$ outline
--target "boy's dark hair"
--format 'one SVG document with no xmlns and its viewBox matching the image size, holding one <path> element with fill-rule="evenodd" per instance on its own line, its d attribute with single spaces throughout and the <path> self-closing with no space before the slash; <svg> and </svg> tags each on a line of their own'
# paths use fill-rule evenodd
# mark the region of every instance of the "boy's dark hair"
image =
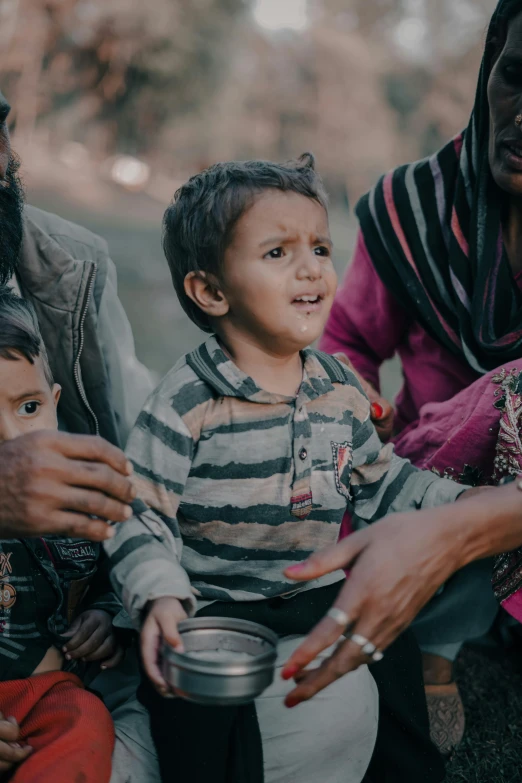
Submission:
<svg viewBox="0 0 522 783">
<path fill-rule="evenodd" d="M 32 364 L 37 357 L 41 357 L 43 364 L 46 379 L 52 388 L 53 378 L 48 359 L 47 353 L 41 335 L 36 314 L 30 303 L 16 295 L 9 286 L 0 286 L 0 357 L 11 360 L 19 359 L 20 355 L 24 357 Z"/>
<path fill-rule="evenodd" d="M 211 332 L 212 328 L 206 315 L 185 293 L 184 282 L 186 275 L 191 272 L 203 272 L 211 274 L 219 280 L 226 249 L 230 244 L 236 223 L 262 191 L 270 189 L 294 192 L 313 199 L 327 209 L 327 196 L 321 179 L 314 169 L 315 162 L 312 153 L 305 153 L 296 160 L 285 164 L 262 161 L 231 162 L 219 163 L 194 176 L 175 193 L 172 204 L 166 210 L 163 221 L 163 247 L 170 269 L 175 290 L 183 308 L 192 321 L 204 331 Z"/>
</svg>

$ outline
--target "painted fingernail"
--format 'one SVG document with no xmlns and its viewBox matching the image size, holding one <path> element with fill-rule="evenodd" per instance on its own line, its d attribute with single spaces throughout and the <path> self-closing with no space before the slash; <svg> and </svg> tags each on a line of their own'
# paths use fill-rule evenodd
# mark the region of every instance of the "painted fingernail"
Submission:
<svg viewBox="0 0 522 783">
<path fill-rule="evenodd" d="M 295 573 L 299 573 L 301 571 L 306 567 L 307 563 L 306 562 L 302 562 L 288 567 L 286 569 L 287 572 Z"/>
<path fill-rule="evenodd" d="M 377 420 L 381 419 L 383 417 L 384 411 L 383 407 L 378 403 L 372 403 L 371 405 L 372 417 L 373 418 Z"/>
<path fill-rule="evenodd" d="M 285 700 L 285 706 L 290 709 L 291 709 L 299 704 L 299 700 L 294 697 L 293 698 L 289 696 Z"/>
<path fill-rule="evenodd" d="M 284 668 L 281 675 L 283 680 L 288 680 L 294 677 L 295 674 L 299 671 L 299 667 L 298 666 L 294 664 L 295 665 L 291 665 Z"/>
</svg>

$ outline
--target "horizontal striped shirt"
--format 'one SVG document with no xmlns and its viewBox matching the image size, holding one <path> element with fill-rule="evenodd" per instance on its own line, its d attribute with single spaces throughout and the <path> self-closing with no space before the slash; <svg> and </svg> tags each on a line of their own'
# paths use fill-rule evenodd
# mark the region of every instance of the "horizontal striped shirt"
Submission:
<svg viewBox="0 0 522 783">
<path fill-rule="evenodd" d="M 263 391 L 226 356 L 215 337 L 179 361 L 149 398 L 136 423 L 128 444 L 128 454 L 134 465 L 135 482 L 144 510 L 117 528 L 116 536 L 105 544 L 110 557 L 112 580 L 136 626 L 146 602 L 161 596 L 177 596 L 193 612 L 197 600 L 239 601 L 265 599 L 296 592 L 296 585 L 282 575 L 284 568 L 337 541 L 341 522 L 347 509 L 370 523 L 390 512 L 432 506 L 453 501 L 463 490 L 462 486 L 417 469 L 394 454 L 392 445 L 382 445 L 370 419 L 370 404 L 354 375 L 333 358 L 310 349 L 303 351 L 303 380 L 295 398 Z M 339 571 L 297 589 L 324 586 L 345 576 Z"/>
</svg>

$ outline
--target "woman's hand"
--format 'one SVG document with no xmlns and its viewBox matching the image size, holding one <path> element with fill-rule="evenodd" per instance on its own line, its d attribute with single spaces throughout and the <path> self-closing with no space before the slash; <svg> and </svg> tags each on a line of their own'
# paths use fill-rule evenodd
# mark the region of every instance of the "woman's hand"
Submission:
<svg viewBox="0 0 522 783">
<path fill-rule="evenodd" d="M 297 581 L 307 581 L 342 568 L 351 568 L 351 573 L 334 604 L 350 618 L 350 631 L 362 635 L 383 652 L 411 622 L 436 591 L 461 564 L 458 560 L 458 546 L 444 519 L 451 521 L 451 508 L 444 508 L 445 519 L 440 508 L 393 515 L 346 538 L 336 545 L 314 554 L 304 562 L 286 569 L 285 575 Z M 316 669 L 304 672 L 305 667 L 323 650 L 337 641 L 344 630 L 333 619 L 325 617 L 294 652 L 284 667 L 282 675 L 285 679 L 294 678 L 297 684 L 284 701 L 289 708 L 310 698 L 335 680 L 370 660 L 361 654 L 361 647 L 348 639 L 340 643 L 333 654 Z"/>
<path fill-rule="evenodd" d="M 335 353 L 334 358 L 346 365 L 355 375 L 363 388 L 370 401 L 371 405 L 370 413 L 371 419 L 382 442 L 388 441 L 392 435 L 394 422 L 394 410 L 391 404 L 377 392 L 371 384 L 363 378 L 353 365 L 349 358 L 344 353 Z"/>
<path fill-rule="evenodd" d="M 93 609 L 82 613 L 74 620 L 65 636 L 71 636 L 70 640 L 62 648 L 67 659 L 81 659 L 88 662 L 101 661 L 101 669 L 113 668 L 123 659 L 123 649 L 118 643 L 112 623 L 112 617 L 106 611 Z"/>
<path fill-rule="evenodd" d="M 145 670 L 154 687 L 161 695 L 166 696 L 169 692 L 169 687 L 162 674 L 160 666 L 161 647 L 164 641 L 180 652 L 184 651 L 178 628 L 178 623 L 188 617 L 180 601 L 172 597 L 162 597 L 150 602 L 146 619 L 143 625 L 140 637 L 141 656 Z"/>
<path fill-rule="evenodd" d="M 0 780 L 4 780 L 6 776 L 10 779 L 10 773 L 14 767 L 26 760 L 33 750 L 29 745 L 21 743 L 20 736 L 20 729 L 14 717 L 5 718 L 0 711 Z"/>
</svg>

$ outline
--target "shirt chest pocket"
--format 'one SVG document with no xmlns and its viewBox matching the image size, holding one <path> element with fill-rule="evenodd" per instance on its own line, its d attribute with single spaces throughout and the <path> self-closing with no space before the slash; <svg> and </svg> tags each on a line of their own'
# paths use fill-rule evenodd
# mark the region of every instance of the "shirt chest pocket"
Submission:
<svg viewBox="0 0 522 783">
<path fill-rule="evenodd" d="M 86 540 L 64 541 L 55 540 L 48 542 L 53 558 L 54 565 L 61 578 L 67 580 L 82 580 L 94 574 L 100 553 L 100 545 Z"/>
<path fill-rule="evenodd" d="M 331 442 L 333 457 L 333 464 L 336 488 L 339 493 L 349 500 L 352 500 L 351 487 L 351 480 L 353 465 L 353 450 L 351 439 L 343 442 Z"/>
</svg>

